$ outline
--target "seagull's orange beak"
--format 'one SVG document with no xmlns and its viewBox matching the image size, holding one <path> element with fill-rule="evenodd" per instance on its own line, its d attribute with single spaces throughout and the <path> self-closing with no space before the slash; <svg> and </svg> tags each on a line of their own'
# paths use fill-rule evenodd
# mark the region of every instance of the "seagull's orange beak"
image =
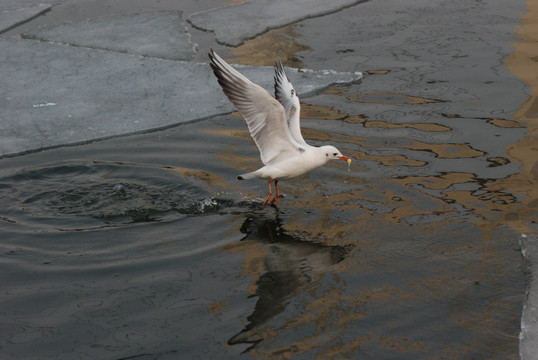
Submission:
<svg viewBox="0 0 538 360">
<path fill-rule="evenodd" d="M 347 161 L 348 165 L 348 171 L 350 171 L 351 160 L 352 162 L 351 158 L 348 157 L 343 155 L 343 156 L 338 157 L 339 159 Z"/>
</svg>

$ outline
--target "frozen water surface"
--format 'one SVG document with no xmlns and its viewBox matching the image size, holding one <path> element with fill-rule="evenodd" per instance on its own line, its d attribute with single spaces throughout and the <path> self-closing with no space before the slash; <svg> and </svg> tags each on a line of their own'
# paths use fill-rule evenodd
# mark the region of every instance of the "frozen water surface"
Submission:
<svg viewBox="0 0 538 360">
<path fill-rule="evenodd" d="M 291 1 L 281 0 L 252 0 L 224 7 L 203 11 L 189 16 L 187 20 L 196 27 L 201 29 L 214 32 L 219 42 L 226 45 L 237 46 L 245 41 L 265 32 L 270 29 L 281 27 L 307 18 L 325 15 L 359 3 L 366 0 L 335 0 L 331 1 L 315 0 L 295 0 Z"/>
<path fill-rule="evenodd" d="M 34 6 L 20 8 L 18 5 L 15 9 L 8 10 L 4 10 L 3 7 L 0 7 L 0 34 L 7 31 L 32 19 L 50 10 L 52 5 L 46 4 L 37 4 Z"/>
<path fill-rule="evenodd" d="M 524 257 L 530 270 L 530 285 L 523 311 L 521 326 L 520 343 L 520 354 L 522 359 L 527 360 L 535 359 L 538 353 L 538 236 L 534 235 L 523 235 L 520 240 L 522 251 Z"/>
<path fill-rule="evenodd" d="M 69 23 L 50 27 L 45 26 L 35 31 L 24 32 L 23 37 L 27 38 L 85 47 L 123 52 L 131 54 L 155 57 L 173 60 L 190 60 L 195 54 L 195 48 L 190 39 L 190 35 L 181 19 L 181 12 L 164 12 L 146 13 L 91 19 L 81 23 L 73 24 Z"/>
<path fill-rule="evenodd" d="M 164 60 L 151 57 L 134 56 L 117 52 L 33 41 L 0 40 L 0 74 L 4 85 L 0 91 L 0 128 L 3 138 L 0 148 L 0 154 L 5 155 L 82 142 L 161 128 L 233 111 L 234 107 L 225 97 L 217 83 L 208 64 L 202 63 Z M 341 73 L 325 71 L 299 71 L 290 69 L 288 73 L 299 94 L 308 94 L 322 89 L 334 83 L 349 83 L 359 79 L 361 74 Z M 240 67 L 246 76 L 272 91 L 273 69 L 269 67 Z"/>
</svg>

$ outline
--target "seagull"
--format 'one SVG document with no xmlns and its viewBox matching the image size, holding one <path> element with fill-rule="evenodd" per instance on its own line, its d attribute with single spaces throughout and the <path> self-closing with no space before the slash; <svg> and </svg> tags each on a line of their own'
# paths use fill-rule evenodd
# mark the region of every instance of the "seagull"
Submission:
<svg viewBox="0 0 538 360">
<path fill-rule="evenodd" d="M 296 92 L 287 75 L 281 62 L 275 65 L 274 87 L 275 97 L 271 96 L 265 89 L 251 81 L 223 60 L 212 48 L 208 54 L 211 61 L 210 65 L 224 93 L 237 109 L 245 120 L 251 135 L 260 152 L 261 161 L 265 165 L 258 170 L 237 176 L 238 181 L 259 178 L 268 180 L 268 194 L 263 205 L 273 204 L 279 197 L 278 181 L 299 176 L 327 163 L 329 160 L 338 159 L 347 161 L 349 167 L 351 160 L 348 156 L 342 155 L 338 149 L 330 145 L 318 147 L 312 146 L 306 143 L 302 136 L 300 126 L 300 103 Z M 271 199 L 272 193 L 271 184 L 274 180 L 276 195 Z"/>
</svg>

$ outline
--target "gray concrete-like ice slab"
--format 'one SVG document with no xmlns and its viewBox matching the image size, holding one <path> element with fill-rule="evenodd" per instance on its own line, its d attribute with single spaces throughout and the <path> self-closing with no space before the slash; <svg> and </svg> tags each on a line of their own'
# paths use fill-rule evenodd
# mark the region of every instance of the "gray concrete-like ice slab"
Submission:
<svg viewBox="0 0 538 360">
<path fill-rule="evenodd" d="M 47 148 L 157 129 L 232 111 L 233 107 L 222 92 L 208 64 L 176 61 L 147 57 L 135 56 L 116 52 L 28 40 L 0 39 L 0 76 L 2 83 L 0 90 L 0 157 Z M 360 78 L 361 74 L 339 73 L 332 71 L 300 71 L 289 69 L 288 73 L 299 94 L 308 94 L 324 88 L 333 83 L 351 82 Z M 250 67 L 244 66 L 239 69 L 247 76 L 270 91 L 273 87 L 273 69 L 268 67 Z"/>
<path fill-rule="evenodd" d="M 520 242 L 523 255 L 532 274 L 529 288 L 527 294 L 527 299 L 524 305 L 521 323 L 520 344 L 520 355 L 522 360 L 535 360 L 538 353 L 538 235 L 521 235 Z"/>
<path fill-rule="evenodd" d="M 217 41 L 222 44 L 232 46 L 239 46 L 246 40 L 250 39 L 269 30 L 287 25 L 305 19 L 329 14 L 365 1 L 366 0 L 333 0 L 329 1 L 321 0 L 252 0 L 246 2 L 199 12 L 188 17 L 187 21 L 197 28 L 207 31 L 213 31 L 216 35 Z"/>
<path fill-rule="evenodd" d="M 161 11 L 128 15 L 116 16 L 93 19 L 80 23 L 73 24 L 69 23 L 37 29 L 22 34 L 23 38 L 35 39 L 86 47 L 118 51 L 133 54 L 176 60 L 190 60 L 195 53 L 195 45 L 192 44 L 190 35 L 185 24 L 181 18 L 182 14 L 180 11 Z"/>
<path fill-rule="evenodd" d="M 7 31 L 36 17 L 50 10 L 52 5 L 46 4 L 40 4 L 35 6 L 25 7 L 15 10 L 8 10 L 0 12 L 0 34 Z"/>
</svg>

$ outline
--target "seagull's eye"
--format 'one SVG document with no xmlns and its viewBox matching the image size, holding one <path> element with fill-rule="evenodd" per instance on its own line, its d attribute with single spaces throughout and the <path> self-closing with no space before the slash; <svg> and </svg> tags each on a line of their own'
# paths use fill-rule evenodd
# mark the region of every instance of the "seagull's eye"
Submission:
<svg viewBox="0 0 538 360">
<path fill-rule="evenodd" d="M 337 153 L 333 153 L 334 156 L 337 156 Z"/>
<path fill-rule="evenodd" d="M 326 153 L 326 157 L 330 156 L 328 155 L 330 154 Z"/>
<path fill-rule="evenodd" d="M 292 89 L 291 92 L 291 96 L 293 97 L 295 93 L 294 89 Z"/>
</svg>

